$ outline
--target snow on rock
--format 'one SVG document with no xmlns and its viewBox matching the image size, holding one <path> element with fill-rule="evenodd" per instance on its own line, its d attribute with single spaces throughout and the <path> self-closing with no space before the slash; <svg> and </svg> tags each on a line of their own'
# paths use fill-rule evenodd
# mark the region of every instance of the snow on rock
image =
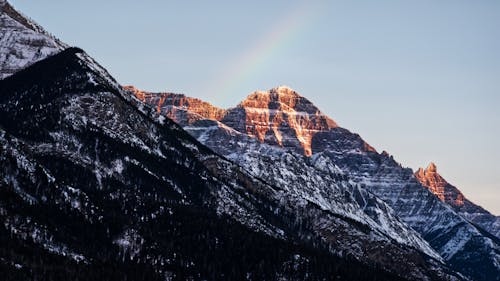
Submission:
<svg viewBox="0 0 500 281">
<path fill-rule="evenodd" d="M 54 54 L 66 48 L 67 46 L 49 34 L 41 27 L 18 12 L 6 1 L 0 2 L 0 80 L 36 62 Z"/>
</svg>

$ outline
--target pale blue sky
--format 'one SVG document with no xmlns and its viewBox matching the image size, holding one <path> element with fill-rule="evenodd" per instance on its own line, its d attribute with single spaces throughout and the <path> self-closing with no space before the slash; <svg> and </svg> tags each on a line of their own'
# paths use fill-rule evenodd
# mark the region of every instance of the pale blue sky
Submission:
<svg viewBox="0 0 500 281">
<path fill-rule="evenodd" d="M 170 1 L 88 0 L 84 1 L 50 0 L 45 1 L 11 0 L 12 4 L 65 42 L 83 48 L 100 62 L 121 84 L 132 84 L 145 90 L 178 92 L 201 98 L 221 107 L 232 107 L 254 90 L 267 89 L 280 85 L 288 85 L 311 100 L 341 125 L 359 134 L 380 151 L 387 150 L 405 166 L 416 168 L 435 161 L 442 175 L 461 189 L 467 197 L 495 213 L 500 215 L 500 153 L 497 147 L 500 139 L 500 1 L 462 1 L 458 0 L 424 1 Z"/>
</svg>

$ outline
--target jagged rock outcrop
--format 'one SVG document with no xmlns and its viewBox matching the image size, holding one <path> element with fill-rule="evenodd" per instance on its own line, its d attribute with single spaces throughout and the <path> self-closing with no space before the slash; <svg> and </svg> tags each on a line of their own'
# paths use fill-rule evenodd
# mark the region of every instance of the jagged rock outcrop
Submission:
<svg viewBox="0 0 500 281">
<path fill-rule="evenodd" d="M 450 206 L 464 217 L 481 227 L 498 238 L 500 238 L 500 217 L 492 215 L 492 214 L 483 208 L 475 204 L 466 198 L 459 189 L 449 183 L 437 172 L 437 168 L 434 163 L 430 163 L 426 169 L 420 168 L 415 172 L 415 177 L 426 187 L 442 201 Z"/>
<path fill-rule="evenodd" d="M 48 33 L 39 25 L 23 16 L 10 5 L 6 0 L 0 1 L 0 80 L 38 61 L 56 53 L 67 47 L 66 45 Z"/>
</svg>

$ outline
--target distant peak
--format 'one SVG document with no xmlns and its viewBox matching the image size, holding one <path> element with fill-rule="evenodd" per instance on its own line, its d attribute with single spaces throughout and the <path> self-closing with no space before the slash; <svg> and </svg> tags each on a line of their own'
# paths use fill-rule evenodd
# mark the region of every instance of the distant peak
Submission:
<svg viewBox="0 0 500 281">
<path fill-rule="evenodd" d="M 289 147 L 294 147 L 302 151 L 307 156 L 312 156 L 312 150 L 311 143 L 314 135 L 319 132 L 327 131 L 338 126 L 333 120 L 324 114 L 311 102 L 289 87 L 287 86 L 279 86 L 266 91 L 256 91 L 252 93 L 235 108 L 228 110 L 228 114 L 224 117 L 223 122 L 241 132 L 257 137 L 259 141 Z"/>
<path fill-rule="evenodd" d="M 431 162 L 427 167 L 425 171 L 428 172 L 436 173 L 437 171 L 437 167 L 435 163 Z"/>
<path fill-rule="evenodd" d="M 414 174 L 416 178 L 423 186 L 427 188 L 442 201 L 454 207 L 460 207 L 464 205 L 466 200 L 463 194 L 457 188 L 450 184 L 437 172 L 437 168 L 436 164 L 431 162 L 426 169 L 420 168 Z"/>
</svg>

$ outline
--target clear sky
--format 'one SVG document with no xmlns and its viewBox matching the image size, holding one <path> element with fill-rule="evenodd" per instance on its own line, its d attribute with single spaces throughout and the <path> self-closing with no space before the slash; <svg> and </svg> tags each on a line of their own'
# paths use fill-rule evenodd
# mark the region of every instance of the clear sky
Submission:
<svg viewBox="0 0 500 281">
<path fill-rule="evenodd" d="M 379 151 L 386 150 L 404 165 L 415 169 L 434 161 L 443 176 L 462 190 L 467 197 L 500 216 L 500 52 L 500 1 L 464 0 L 332 1 L 236 1 L 94 0 L 78 1 L 56 0 L 39 1 L 27 0 L 9 0 L 12 4 L 66 43 L 83 48 L 103 65 L 122 84 L 132 84 L 144 90 L 177 92 L 200 98 L 222 107 L 234 106 L 252 91 L 268 89 L 280 85 L 288 85 L 312 101 L 342 126 L 358 133 Z"/>
</svg>

